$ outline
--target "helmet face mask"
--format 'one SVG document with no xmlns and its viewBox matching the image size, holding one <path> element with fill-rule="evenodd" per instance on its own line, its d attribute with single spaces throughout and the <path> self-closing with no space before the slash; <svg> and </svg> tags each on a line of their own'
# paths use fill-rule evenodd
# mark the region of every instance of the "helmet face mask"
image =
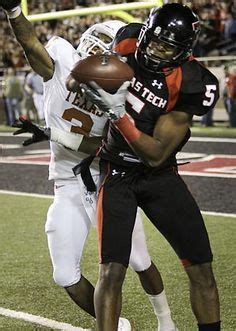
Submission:
<svg viewBox="0 0 236 331">
<path fill-rule="evenodd" d="M 149 57 L 153 57 L 154 61 L 156 59 L 160 61 L 161 60 L 169 60 L 175 57 L 175 55 L 177 52 L 177 48 L 163 41 L 157 41 L 151 40 L 147 46 L 146 49 L 147 54 Z"/>
<path fill-rule="evenodd" d="M 82 58 L 84 58 L 90 55 L 93 55 L 99 52 L 103 52 L 107 50 L 111 47 L 112 42 L 112 38 L 109 37 L 101 33 L 96 33 L 95 29 L 90 35 L 90 33 L 82 35 L 79 46 L 77 49 Z"/>
<path fill-rule="evenodd" d="M 115 36 L 118 31 L 121 27 L 126 24 L 118 20 L 108 21 L 109 22 L 99 23 L 95 24 L 84 32 L 80 39 L 79 45 L 78 46 L 77 51 L 82 58 L 86 58 L 87 56 L 92 55 L 99 53 L 103 53 L 103 52 L 111 49 L 112 43 Z"/>
<path fill-rule="evenodd" d="M 139 36 L 137 46 L 136 54 L 135 54 L 137 62 L 148 71 L 153 72 L 163 72 L 162 69 L 171 69 L 183 63 L 191 54 L 199 32 L 199 22 L 197 16 L 187 7 L 176 3 L 172 3 L 151 11 L 148 21 L 142 29 Z"/>
</svg>

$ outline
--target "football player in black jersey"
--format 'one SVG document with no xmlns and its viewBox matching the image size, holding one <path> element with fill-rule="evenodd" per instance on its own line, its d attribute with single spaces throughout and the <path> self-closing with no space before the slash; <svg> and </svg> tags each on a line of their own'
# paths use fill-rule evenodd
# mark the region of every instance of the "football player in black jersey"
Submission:
<svg viewBox="0 0 236 331">
<path fill-rule="evenodd" d="M 173 2 L 152 10 L 146 24 L 130 24 L 120 29 L 115 40 L 114 50 L 127 58 L 127 62 L 133 69 L 135 74 L 131 83 L 125 82 L 115 94 L 108 94 L 92 81 L 89 87 L 84 87 L 88 97 L 107 113 L 110 119 L 110 125 L 107 140 L 100 152 L 101 187 L 99 193 L 97 209 L 101 264 L 99 278 L 95 292 L 95 305 L 98 331 L 116 331 L 122 303 L 121 296 L 122 286 L 128 264 L 131 246 L 131 239 L 137 207 L 141 207 L 149 219 L 168 241 L 175 251 L 181 261 L 190 281 L 190 298 L 192 309 L 197 321 L 199 330 L 218 331 L 220 326 L 219 298 L 216 284 L 212 269 L 212 253 L 207 232 L 199 209 L 186 185 L 178 174 L 176 154 L 190 137 L 190 126 L 193 115 L 203 115 L 214 107 L 219 96 L 218 81 L 213 74 L 197 62 L 191 54 L 199 32 L 199 22 L 197 17 L 188 7 Z"/>
</svg>

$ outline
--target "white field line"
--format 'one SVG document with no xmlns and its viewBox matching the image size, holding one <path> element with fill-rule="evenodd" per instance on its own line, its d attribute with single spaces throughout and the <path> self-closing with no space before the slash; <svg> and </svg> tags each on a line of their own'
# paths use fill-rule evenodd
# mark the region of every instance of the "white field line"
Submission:
<svg viewBox="0 0 236 331">
<path fill-rule="evenodd" d="M 0 150 L 7 149 L 18 149 L 22 148 L 22 145 L 20 144 L 0 144 Z"/>
<path fill-rule="evenodd" d="M 236 138 L 232 138 L 208 137 L 199 137 L 195 136 L 197 137 L 192 137 L 188 140 L 190 141 L 203 142 L 223 142 L 236 143 Z M 0 132 L 0 137 L 13 137 L 13 132 Z M 22 134 L 18 137 L 29 137 L 32 135 L 28 133 L 24 133 L 26 134 Z"/>
<path fill-rule="evenodd" d="M 178 173 L 183 176 L 191 176 L 202 177 L 206 177 L 223 178 L 236 178 L 236 175 L 234 174 L 224 174 L 218 173 L 220 174 L 212 173 L 199 172 L 183 171 L 179 171 Z"/>
<path fill-rule="evenodd" d="M 22 192 L 12 191 L 4 190 L 0 190 L 0 194 L 7 194 L 11 195 L 24 196 L 40 198 L 51 198 L 52 200 L 53 196 L 53 195 L 40 194 L 30 193 Z"/>
<path fill-rule="evenodd" d="M 53 195 L 47 195 L 39 194 L 29 193 L 13 191 L 4 190 L 0 190 L 0 194 L 6 194 L 13 195 L 24 196 L 40 198 L 48 198 L 52 199 L 53 197 Z M 236 214 L 232 213 L 223 213 L 219 212 L 205 211 L 201 211 L 202 214 L 215 216 L 230 217 L 236 218 Z"/>
<path fill-rule="evenodd" d="M 39 316 L 26 313 L 3 308 L 4 307 L 0 307 L 0 315 L 4 316 L 21 320 L 50 328 L 57 330 L 78 331 L 88 331 L 92 329 L 84 329 L 79 327 L 75 327 L 69 324 L 65 323 L 59 322 Z"/>
<path fill-rule="evenodd" d="M 222 142 L 229 143 L 236 143 L 236 138 L 227 138 L 211 137 L 192 137 L 188 140 L 190 141 L 197 142 L 217 142 L 224 143 Z"/>
<path fill-rule="evenodd" d="M 13 132 L 0 132 L 0 137 L 14 137 L 13 134 Z M 32 135 L 29 133 L 22 133 L 24 134 L 19 134 L 21 135 L 17 137 L 30 137 Z M 18 136 L 14 136 L 16 137 Z"/>
<path fill-rule="evenodd" d="M 225 213 L 217 212 L 205 211 L 201 211 L 202 214 L 212 216 L 227 217 L 229 217 L 236 218 L 236 214 L 232 213 Z"/>
</svg>

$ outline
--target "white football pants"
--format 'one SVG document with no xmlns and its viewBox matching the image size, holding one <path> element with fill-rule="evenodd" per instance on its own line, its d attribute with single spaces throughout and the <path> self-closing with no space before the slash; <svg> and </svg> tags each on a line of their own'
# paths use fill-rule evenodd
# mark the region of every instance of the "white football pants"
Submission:
<svg viewBox="0 0 236 331">
<path fill-rule="evenodd" d="M 66 180 L 55 183 L 55 193 L 54 200 L 48 211 L 45 229 L 47 236 L 50 255 L 53 267 L 53 277 L 55 282 L 59 285 L 65 287 L 71 286 L 79 281 L 81 277 L 80 263 L 84 247 L 91 225 L 93 225 L 95 220 L 96 200 L 96 194 L 87 192 L 85 187 L 79 175 L 77 180 L 72 181 Z M 133 233 L 131 254 L 130 259 L 130 266 L 136 271 L 142 271 L 147 269 L 151 264 L 151 260 L 147 248 L 143 226 L 140 214 L 138 211 Z"/>
</svg>

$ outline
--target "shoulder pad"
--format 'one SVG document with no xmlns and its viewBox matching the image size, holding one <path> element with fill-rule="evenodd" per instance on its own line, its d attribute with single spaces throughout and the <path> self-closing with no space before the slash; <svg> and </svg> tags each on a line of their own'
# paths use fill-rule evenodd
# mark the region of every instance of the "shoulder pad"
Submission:
<svg viewBox="0 0 236 331">
<path fill-rule="evenodd" d="M 136 45 L 137 41 L 141 28 L 143 25 L 140 23 L 130 23 L 119 30 L 114 40 L 112 48 L 114 51 L 122 55 L 127 55 L 134 52 L 136 49 Z"/>
<path fill-rule="evenodd" d="M 184 93 L 188 93 L 190 94 L 195 93 L 201 91 L 205 91 L 205 85 L 208 84 L 218 84 L 218 80 L 217 79 L 207 68 L 200 64 L 197 60 L 194 59 L 187 62 L 182 65 L 182 74 L 183 76 L 182 81 L 182 85 L 181 89 Z"/>
<path fill-rule="evenodd" d="M 194 59 L 185 63 L 181 66 L 182 72 L 182 81 L 180 89 L 179 98 L 175 108 L 175 110 L 184 111 L 189 113 L 193 115 L 198 115 L 200 116 L 206 114 L 209 110 L 213 109 L 219 97 L 219 84 L 218 80 L 208 69 L 203 66 L 197 61 Z"/>
<path fill-rule="evenodd" d="M 61 63 L 65 64 L 65 63 L 72 55 L 72 54 L 76 53 L 76 51 L 72 45 L 65 39 L 57 36 L 55 36 L 50 39 L 45 47 L 51 58 L 55 61 L 61 62 Z"/>
</svg>

